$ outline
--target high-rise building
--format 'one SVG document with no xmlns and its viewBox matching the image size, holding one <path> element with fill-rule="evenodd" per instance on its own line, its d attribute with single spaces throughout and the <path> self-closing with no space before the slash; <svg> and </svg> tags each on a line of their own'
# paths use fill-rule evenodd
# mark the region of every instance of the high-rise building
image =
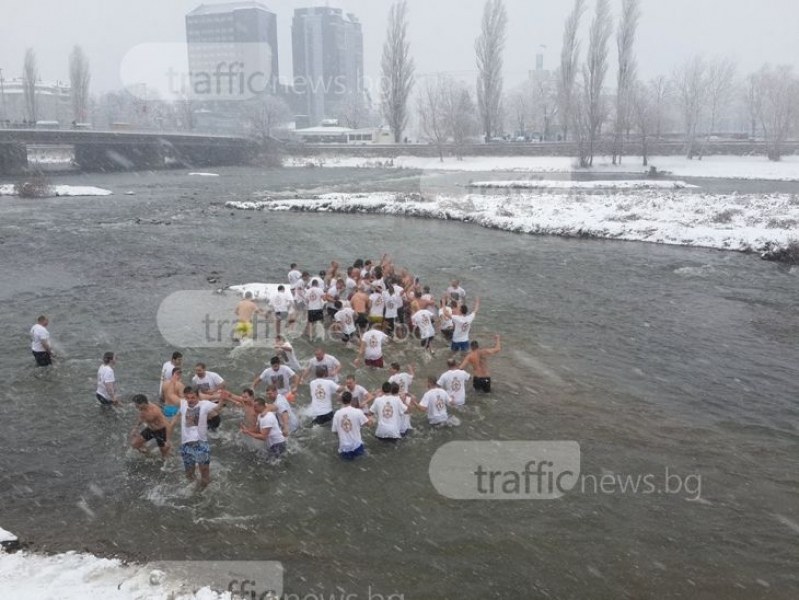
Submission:
<svg viewBox="0 0 799 600">
<path fill-rule="evenodd" d="M 186 16 L 186 30 L 191 87 L 191 95 L 194 99 L 233 100 L 246 96 L 276 90 L 279 77 L 277 22 L 276 15 L 264 5 L 255 1 L 240 1 L 220 4 L 202 4 Z"/>
<path fill-rule="evenodd" d="M 354 15 L 335 8 L 325 7 L 297 8 L 294 13 L 292 29 L 294 92 L 301 97 L 300 103 L 310 124 L 317 125 L 324 119 L 338 118 L 350 102 L 361 102 L 364 89 L 363 74 L 363 38 L 361 24 Z"/>
</svg>

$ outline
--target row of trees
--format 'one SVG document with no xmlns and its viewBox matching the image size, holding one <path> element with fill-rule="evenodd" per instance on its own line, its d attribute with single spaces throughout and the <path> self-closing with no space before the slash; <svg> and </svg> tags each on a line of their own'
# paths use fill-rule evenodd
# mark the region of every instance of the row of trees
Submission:
<svg viewBox="0 0 799 600">
<path fill-rule="evenodd" d="M 481 32 L 475 43 L 477 78 L 474 97 L 469 86 L 443 76 L 425 79 L 416 95 L 420 135 L 440 148 L 449 141 L 456 144 L 480 131 L 488 142 L 508 125 L 523 135 L 533 121 L 542 139 L 552 139 L 555 127 L 559 127 L 557 138 L 575 143 L 579 162 L 583 167 L 592 167 L 596 152 L 609 150 L 614 164 L 622 162 L 630 139 L 636 142 L 646 166 L 652 138 L 660 140 L 666 131 L 682 130 L 686 157 L 701 156 L 732 104 L 744 106 L 751 124 L 749 135 L 766 140 L 768 158 L 779 161 L 785 141 L 799 126 L 799 81 L 790 66 L 765 66 L 742 81 L 737 78 L 736 65 L 731 59 L 694 57 L 677 67 L 670 75 L 643 81 L 639 78 L 635 44 L 641 16 L 640 0 L 621 0 L 619 19 L 614 26 L 610 0 L 595 0 L 584 58 L 580 30 L 588 9 L 587 0 L 576 0 L 565 22 L 559 68 L 552 77 L 534 77 L 506 95 L 503 90 L 503 54 L 506 38 L 507 14 L 502 0 L 487 0 L 484 8 Z M 381 112 L 398 143 L 408 125 L 410 100 L 414 85 L 414 64 L 408 43 L 407 0 L 399 0 L 392 6 L 382 60 Z M 609 92 L 607 82 L 614 29 L 617 61 L 615 90 Z"/>
<path fill-rule="evenodd" d="M 89 61 L 81 46 L 75 45 L 70 53 L 69 58 L 69 70 L 73 118 L 77 123 L 86 121 L 89 109 L 90 95 L 89 91 L 91 78 Z M 37 83 L 41 80 L 35 52 L 32 48 L 28 48 L 24 56 L 22 81 L 25 105 L 28 119 L 34 123 L 39 120 L 39 109 L 36 89 Z"/>
</svg>

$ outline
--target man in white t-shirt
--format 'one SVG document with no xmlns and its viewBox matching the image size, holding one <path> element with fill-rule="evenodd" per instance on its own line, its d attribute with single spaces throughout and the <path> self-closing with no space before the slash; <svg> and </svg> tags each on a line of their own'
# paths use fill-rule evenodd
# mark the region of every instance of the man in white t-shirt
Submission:
<svg viewBox="0 0 799 600">
<path fill-rule="evenodd" d="M 373 324 L 380 324 L 384 321 L 385 303 L 383 295 L 383 289 L 381 285 L 378 284 L 373 286 L 371 295 L 369 296 L 368 307 L 368 321 Z"/>
<path fill-rule="evenodd" d="M 479 297 L 477 298 L 473 312 L 469 314 L 467 305 L 460 306 L 460 314 L 452 314 L 452 320 L 454 325 L 451 349 L 453 353 L 460 352 L 468 352 L 470 348 L 469 341 L 469 334 L 472 323 L 479 309 L 480 303 Z"/>
<path fill-rule="evenodd" d="M 332 423 L 331 431 L 338 434 L 339 446 L 338 450 L 341 457 L 346 460 L 352 460 L 365 453 L 361 435 L 361 427 L 372 422 L 371 418 L 366 416 L 360 409 L 351 406 L 352 396 L 349 391 L 344 391 L 341 396 L 342 407 L 335 412 Z"/>
<path fill-rule="evenodd" d="M 401 293 L 402 289 L 397 290 L 393 284 L 389 284 L 387 289 L 383 292 L 383 299 L 385 308 L 384 317 L 386 324 L 385 329 L 387 334 L 391 337 L 393 337 L 396 322 L 398 318 L 399 312 L 403 305 Z"/>
<path fill-rule="evenodd" d="M 113 368 L 116 363 L 115 354 L 112 352 L 107 352 L 103 355 L 102 364 L 98 370 L 97 376 L 96 397 L 102 406 L 119 406 L 118 391 L 117 384 Z"/>
<path fill-rule="evenodd" d="M 257 424 L 255 429 L 248 429 L 242 425 L 240 429 L 242 433 L 256 439 L 263 440 L 265 445 L 265 453 L 270 460 L 278 459 L 286 451 L 286 440 L 276 414 L 276 407 L 273 399 L 256 398 L 255 403 L 255 410 L 257 414 Z"/>
<path fill-rule="evenodd" d="M 411 320 L 412 324 L 418 328 L 421 342 L 420 346 L 426 350 L 430 350 L 433 339 L 435 335 L 434 316 L 432 312 L 427 309 L 420 309 L 412 315 Z"/>
<path fill-rule="evenodd" d="M 288 277 L 289 287 L 293 296 L 298 285 L 302 278 L 302 273 L 297 267 L 297 263 L 292 263 L 290 267 L 290 271 L 288 273 Z"/>
<path fill-rule="evenodd" d="M 296 372 L 302 371 L 302 367 L 297 358 L 292 345 L 284 336 L 278 335 L 276 338 L 274 347 L 282 361 L 284 363 Z"/>
<path fill-rule="evenodd" d="M 447 406 L 452 404 L 452 399 L 448 393 L 437 384 L 436 378 L 431 376 L 427 378 L 427 391 L 417 404 L 420 410 L 426 411 L 429 423 L 433 426 L 441 426 L 447 423 L 449 419 L 447 410 Z"/>
<path fill-rule="evenodd" d="M 451 395 L 453 406 L 463 406 L 466 401 L 466 382 L 472 377 L 469 373 L 458 368 L 458 363 L 453 359 L 447 360 L 448 370 L 441 375 L 436 383 Z"/>
<path fill-rule="evenodd" d="M 192 384 L 197 388 L 199 397 L 203 400 L 218 401 L 221 397 L 222 393 L 225 389 L 225 381 L 219 374 L 212 371 L 207 371 L 205 363 L 200 362 L 195 365 L 195 374 L 192 379 Z M 219 427 L 221 423 L 221 417 L 217 414 L 208 421 L 208 426 L 211 431 L 216 431 Z"/>
<path fill-rule="evenodd" d="M 390 376 L 388 380 L 391 383 L 397 383 L 399 387 L 400 393 L 402 395 L 410 393 L 410 389 L 415 375 L 415 370 L 413 365 L 409 364 L 407 367 L 407 372 L 401 372 L 401 365 L 397 362 L 392 362 L 389 367 Z"/>
<path fill-rule="evenodd" d="M 371 405 L 371 410 L 377 421 L 377 425 L 375 435 L 376 438 L 384 441 L 395 441 L 402 437 L 403 429 L 403 415 L 407 412 L 407 408 L 397 395 L 391 394 L 392 384 L 385 382 L 382 387 L 382 395 L 377 396 Z"/>
<path fill-rule="evenodd" d="M 315 278 L 311 280 L 310 287 L 306 289 L 305 298 L 307 309 L 307 325 L 306 330 L 309 338 L 312 342 L 315 335 L 316 323 L 322 324 L 324 317 L 324 304 L 325 292 L 321 286 L 319 280 Z"/>
<path fill-rule="evenodd" d="M 314 356 L 308 361 L 308 365 L 303 373 L 302 381 L 306 381 L 311 376 L 315 376 L 318 368 L 322 366 L 324 373 L 323 377 L 338 383 L 341 366 L 340 361 L 332 355 L 325 352 L 323 348 L 319 347 L 314 350 Z"/>
<path fill-rule="evenodd" d="M 358 355 L 353 364 L 357 367 L 360 363 L 361 357 L 365 358 L 365 365 L 374 368 L 381 368 L 384 366 L 382 345 L 391 339 L 379 329 L 372 329 L 362 334 Z"/>
<path fill-rule="evenodd" d="M 345 343 L 349 343 L 350 339 L 357 331 L 355 323 L 357 316 L 354 310 L 349 306 L 343 306 L 342 302 L 339 300 L 335 302 L 336 312 L 333 318 L 336 323 L 338 323 L 340 328 L 342 339 Z"/>
<path fill-rule="evenodd" d="M 281 364 L 279 357 L 275 356 L 270 359 L 270 366 L 263 370 L 260 375 L 256 377 L 251 388 L 256 389 L 261 382 L 265 382 L 269 385 L 274 385 L 277 389 L 279 393 L 287 396 L 297 391 L 299 377 L 292 369 L 285 365 Z"/>
<path fill-rule="evenodd" d="M 276 293 L 270 300 L 270 305 L 274 313 L 276 333 L 279 337 L 281 333 L 281 325 L 283 321 L 287 320 L 294 300 L 291 294 L 287 292 L 284 285 L 279 285 Z"/>
<path fill-rule="evenodd" d="M 51 365 L 53 354 L 50 342 L 50 335 L 47 329 L 49 322 L 47 316 L 42 315 L 37 318 L 37 323 L 33 325 L 30 331 L 31 343 L 31 349 L 37 365 L 42 367 Z"/>
<path fill-rule="evenodd" d="M 274 401 L 276 409 L 276 415 L 281 426 L 281 429 L 285 437 L 288 437 L 296 432 L 299 428 L 300 423 L 298 418 L 286 396 L 279 393 L 274 385 L 269 385 L 266 389 L 266 398 Z"/>
<path fill-rule="evenodd" d="M 165 362 L 162 367 L 159 389 L 159 398 L 163 401 L 163 388 L 165 383 L 169 382 L 172 378 L 172 374 L 175 368 L 181 368 L 183 356 L 181 352 L 174 351 L 170 360 Z"/>
<path fill-rule="evenodd" d="M 459 280 L 453 280 L 448 288 L 447 287 L 446 293 L 448 297 L 451 301 L 456 301 L 459 306 L 466 304 L 466 294 L 465 290 L 461 286 Z"/>
<path fill-rule="evenodd" d="M 195 471 L 199 466 L 200 476 L 199 488 L 204 489 L 210 481 L 210 448 L 207 436 L 209 418 L 218 417 L 227 400 L 223 397 L 218 404 L 207 400 L 200 400 L 198 393 L 195 388 L 188 387 L 184 389 L 184 397 L 181 401 L 180 413 L 181 417 L 181 454 L 187 478 L 191 481 L 195 481 Z"/>
<path fill-rule="evenodd" d="M 336 383 L 325 377 L 326 371 L 321 367 L 317 367 L 316 372 L 316 378 L 309 383 L 311 399 L 311 404 L 309 410 L 309 414 L 313 417 L 312 424 L 317 425 L 323 425 L 331 421 L 334 415 L 333 410 L 333 396 L 344 389 Z"/>
</svg>

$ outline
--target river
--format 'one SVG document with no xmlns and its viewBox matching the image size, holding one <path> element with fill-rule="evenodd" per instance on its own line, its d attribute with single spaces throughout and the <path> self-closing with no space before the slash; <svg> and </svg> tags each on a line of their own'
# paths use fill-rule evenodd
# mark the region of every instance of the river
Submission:
<svg viewBox="0 0 799 600">
<path fill-rule="evenodd" d="M 0 432 L 0 523 L 40 552 L 82 551 L 137 560 L 278 560 L 285 566 L 286 590 L 299 594 L 401 594 L 405 599 L 472 598 L 796 598 L 799 593 L 799 409 L 796 382 L 799 377 L 799 271 L 751 255 L 647 244 L 526 236 L 483 229 L 470 224 L 363 215 L 240 212 L 224 208 L 224 202 L 291 190 L 412 191 L 421 185 L 414 174 L 387 170 L 301 169 L 262 172 L 251 169 L 221 169 L 219 178 L 187 176 L 186 172 L 71 175 L 64 182 L 112 188 L 115 196 L 37 200 L 3 198 L 0 204 L 0 325 L 7 334 L 0 355 L 2 417 Z M 470 396 L 459 427 L 432 431 L 418 416 L 416 434 L 396 446 L 384 447 L 367 434 L 368 456 L 353 464 L 338 460 L 334 436 L 325 430 L 303 430 L 280 466 L 259 463 L 238 433 L 238 416 L 231 410 L 213 444 L 212 486 L 201 495 L 186 490 L 178 456 L 162 465 L 136 456 L 125 444 L 136 415 L 129 405 L 117 411 L 98 408 L 93 393 L 96 370 L 106 349 L 118 352 L 117 375 L 123 395 L 156 393 L 161 363 L 172 353 L 155 324 L 159 304 L 174 291 L 211 289 L 245 281 L 282 281 L 292 261 L 316 271 L 336 257 L 345 265 L 358 256 L 379 257 L 385 250 L 440 292 L 454 276 L 482 305 L 474 327 L 476 338 L 488 344 L 501 332 L 504 350 L 492 360 L 494 392 L 486 397 Z M 437 494 L 427 471 L 436 448 L 453 440 L 574 440 L 580 444 L 582 475 L 677 477 L 690 488 L 667 494 L 578 488 L 557 501 L 456 501 Z M 183 349 L 188 366 L 202 359 L 237 389 L 249 384 L 269 357 L 265 350 Z M 51 370 L 35 370 L 26 333 L 39 313 L 47 313 L 60 358 Z M 424 374 L 443 372 L 445 351 L 426 363 L 412 344 L 398 344 L 387 356 L 419 364 L 414 390 L 421 393 Z M 351 371 L 354 352 L 331 342 L 328 348 Z M 374 387 L 381 376 L 360 369 L 358 378 Z M 296 341 L 301 359 L 312 354 L 308 342 Z"/>
</svg>

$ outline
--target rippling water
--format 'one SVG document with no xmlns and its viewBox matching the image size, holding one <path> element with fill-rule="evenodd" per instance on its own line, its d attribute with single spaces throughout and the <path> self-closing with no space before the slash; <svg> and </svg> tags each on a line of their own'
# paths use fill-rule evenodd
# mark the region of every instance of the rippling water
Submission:
<svg viewBox="0 0 799 600">
<path fill-rule="evenodd" d="M 43 551 L 82 550 L 137 559 L 280 560 L 286 567 L 287 590 L 296 592 L 401 593 L 406 598 L 678 598 L 795 598 L 799 592 L 799 485 L 799 410 L 796 403 L 799 272 L 740 254 L 642 244 L 519 236 L 462 224 L 370 216 L 244 213 L 223 209 L 223 201 L 296 188 L 355 190 L 414 190 L 421 186 L 411 173 L 347 170 L 262 172 L 230 168 L 218 178 L 191 178 L 182 173 L 80 176 L 72 179 L 114 189 L 113 198 L 3 199 L 0 205 L 0 320 L 7 340 L 0 352 L 3 418 L 0 430 L 0 523 Z M 303 430 L 280 467 L 261 464 L 237 431 L 238 418 L 232 410 L 213 444 L 212 487 L 199 496 L 185 486 L 178 457 L 165 464 L 140 458 L 125 446 L 136 415 L 130 406 L 116 412 L 98 409 L 92 393 L 102 351 L 118 351 L 117 375 L 124 395 L 157 392 L 159 367 L 173 349 L 162 340 L 155 321 L 159 303 L 173 291 L 283 278 L 291 261 L 318 269 L 334 256 L 343 262 L 388 251 L 440 291 L 453 276 L 484 303 L 475 325 L 477 338 L 489 342 L 494 332 L 503 333 L 504 352 L 493 360 L 494 392 L 489 398 L 470 398 L 459 427 L 431 432 L 421 421 L 414 436 L 396 447 L 379 446 L 368 436 L 369 457 L 351 465 L 339 461 L 330 431 Z M 449 440 L 576 440 L 581 444 L 583 474 L 698 474 L 702 494 L 571 493 L 561 500 L 508 502 L 450 501 L 436 494 L 427 475 L 430 458 L 440 445 Z M 185 350 L 187 365 L 203 359 L 235 388 L 247 385 L 269 357 L 262 350 Z M 26 334 L 36 314 L 50 314 L 50 329 L 63 358 L 49 371 L 34 370 Z M 418 367 L 417 392 L 426 373 L 444 370 L 442 355 Z M 416 347 L 402 345 L 389 356 L 420 363 Z M 332 345 L 330 350 L 348 364 L 355 353 Z M 206 282 L 212 270 L 222 274 L 220 285 Z M 376 375 L 359 370 L 359 377 L 374 386 Z M 311 346 L 299 342 L 300 358 L 310 356 Z"/>
</svg>

